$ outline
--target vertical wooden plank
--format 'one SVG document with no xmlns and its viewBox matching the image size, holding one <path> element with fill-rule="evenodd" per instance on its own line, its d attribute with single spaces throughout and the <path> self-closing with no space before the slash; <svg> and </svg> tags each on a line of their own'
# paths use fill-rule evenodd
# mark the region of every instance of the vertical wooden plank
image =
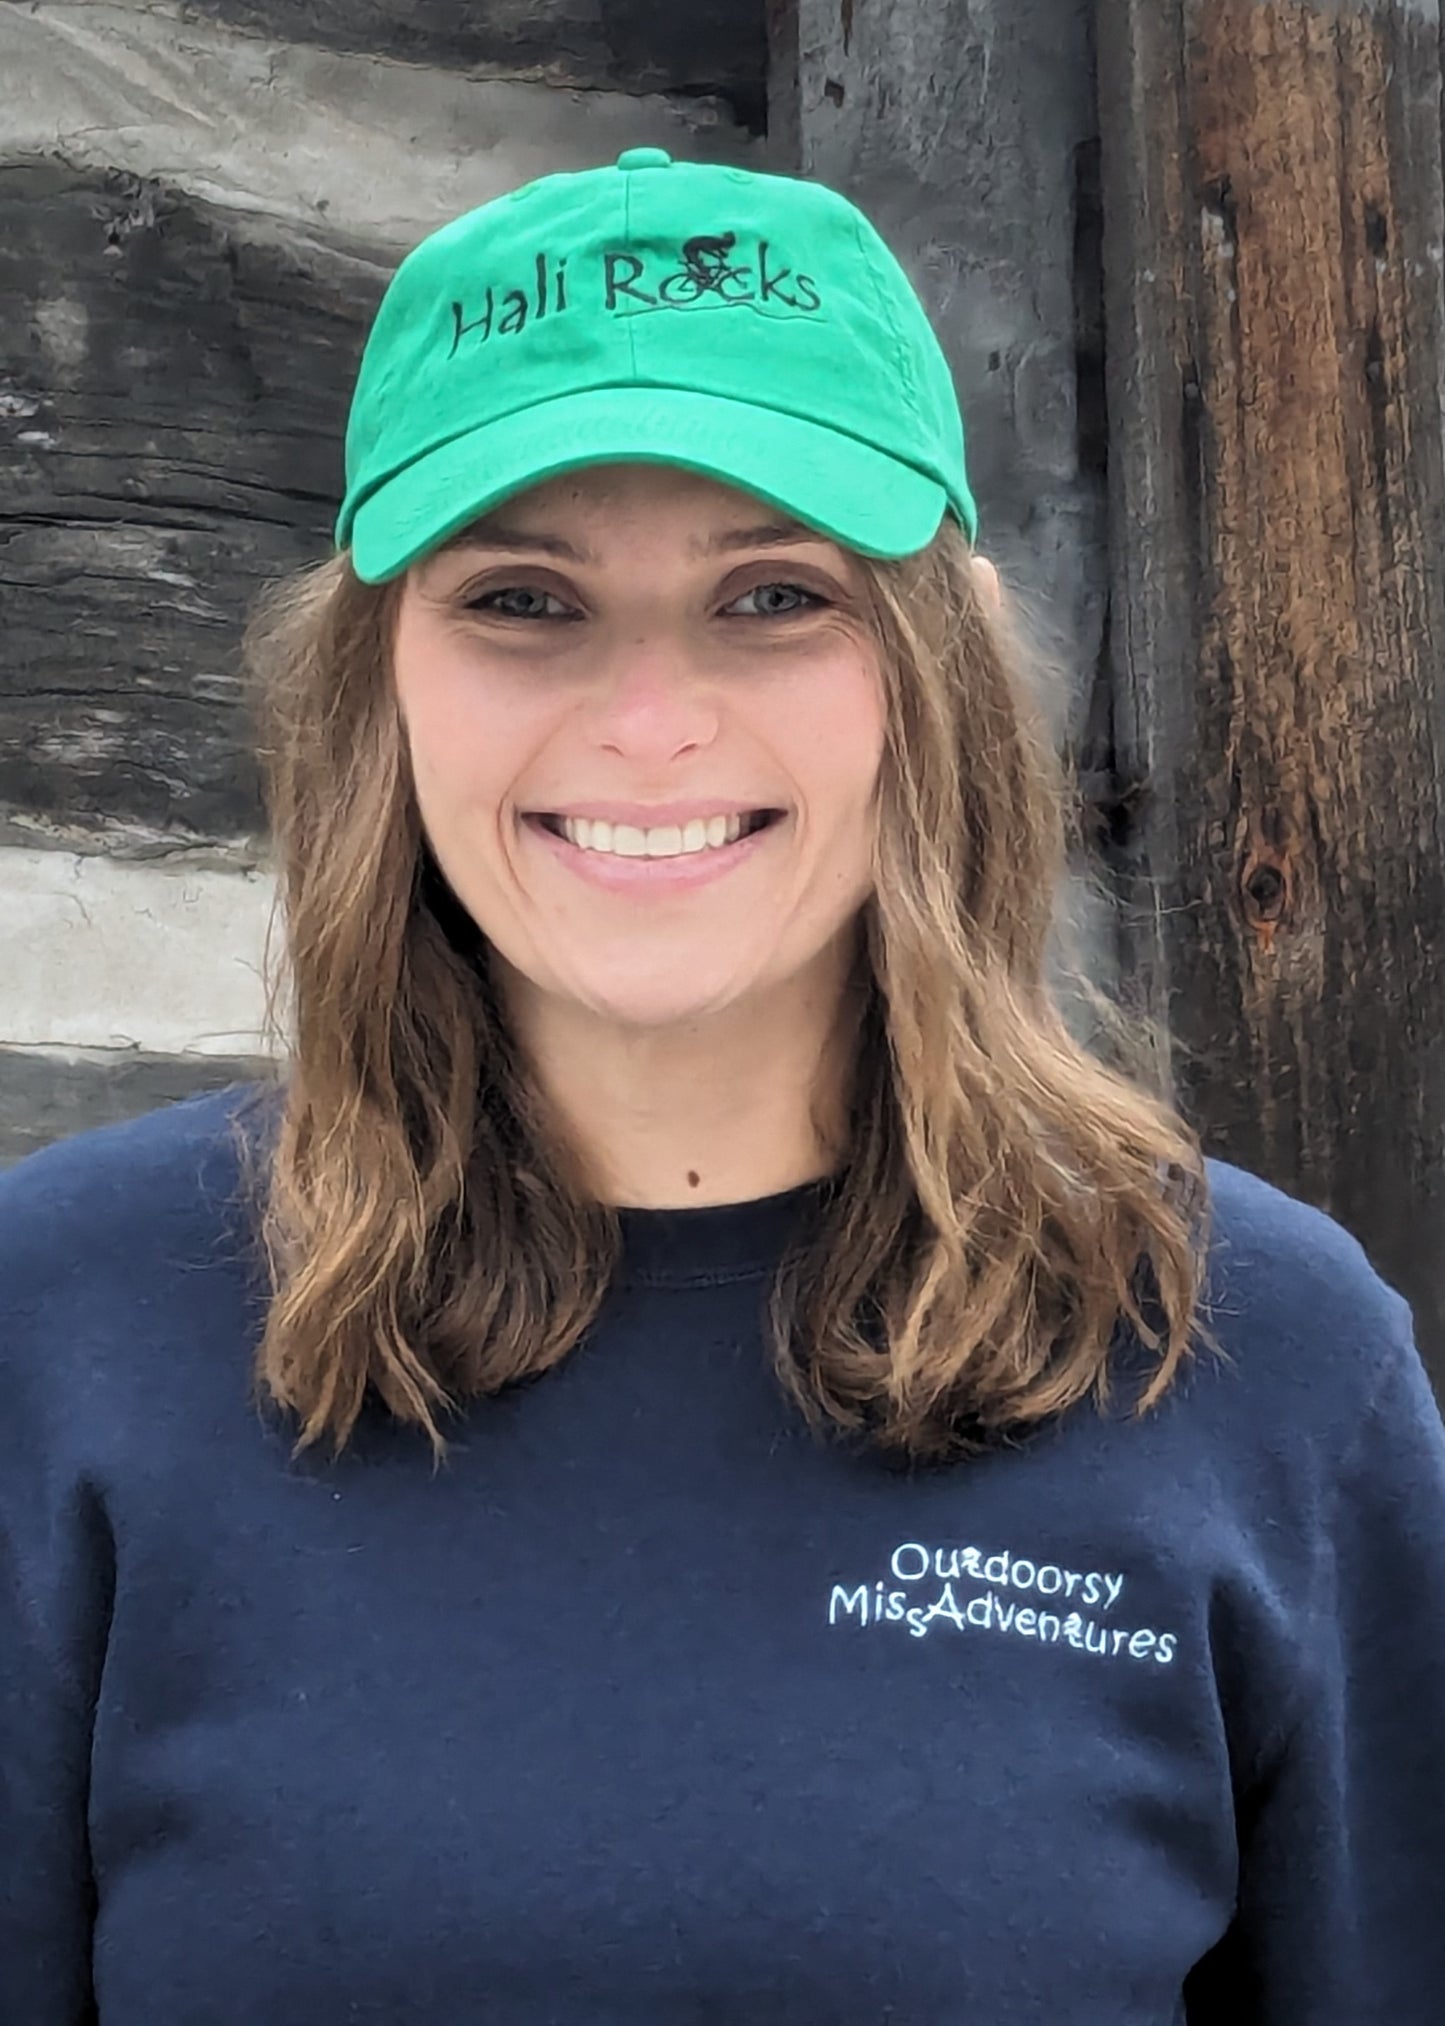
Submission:
<svg viewBox="0 0 1445 2026">
<path fill-rule="evenodd" d="M 1338 1216 L 1414 1304 L 1423 1347 L 1445 1383 L 1445 708 L 1441 669 L 1445 632 L 1440 24 L 1436 0 L 1099 0 L 1098 49 L 1104 195 L 1116 752 L 1140 813 L 1123 851 L 1128 961 L 1153 1009 L 1170 1020 L 1176 1095 L 1210 1147 Z"/>
</svg>

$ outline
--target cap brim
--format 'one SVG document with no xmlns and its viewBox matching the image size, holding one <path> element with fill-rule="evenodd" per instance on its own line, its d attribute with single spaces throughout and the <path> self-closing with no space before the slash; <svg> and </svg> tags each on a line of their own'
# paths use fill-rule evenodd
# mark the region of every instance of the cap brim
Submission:
<svg viewBox="0 0 1445 2026">
<path fill-rule="evenodd" d="M 443 444 L 393 476 L 357 507 L 350 531 L 353 569 L 362 580 L 378 584 L 398 574 L 507 496 L 566 471 L 604 462 L 658 462 L 686 467 L 748 492 L 852 549 L 872 557 L 891 558 L 915 553 L 933 539 L 949 501 L 943 484 L 867 443 L 794 415 L 689 390 L 630 386 L 581 391 L 516 412 Z"/>
</svg>

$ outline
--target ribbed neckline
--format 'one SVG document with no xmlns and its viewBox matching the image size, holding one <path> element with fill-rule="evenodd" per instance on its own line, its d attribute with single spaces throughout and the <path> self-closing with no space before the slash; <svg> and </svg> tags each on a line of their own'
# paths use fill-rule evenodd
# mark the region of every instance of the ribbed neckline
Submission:
<svg viewBox="0 0 1445 2026">
<path fill-rule="evenodd" d="M 625 1206 L 617 1209 L 623 1244 L 618 1278 L 627 1283 L 667 1286 L 704 1285 L 771 1272 L 788 1247 L 802 1240 L 836 1188 L 836 1178 L 827 1177 L 756 1199 L 705 1207 L 652 1209 Z"/>
</svg>

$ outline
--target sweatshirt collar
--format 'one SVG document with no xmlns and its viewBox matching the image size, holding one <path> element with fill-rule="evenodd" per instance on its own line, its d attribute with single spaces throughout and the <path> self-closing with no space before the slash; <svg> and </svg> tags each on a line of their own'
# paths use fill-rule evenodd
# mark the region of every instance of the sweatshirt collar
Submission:
<svg viewBox="0 0 1445 2026">
<path fill-rule="evenodd" d="M 771 1272 L 790 1244 L 802 1241 L 837 1186 L 835 1177 L 825 1177 L 764 1197 L 720 1205 L 655 1209 L 624 1206 L 617 1210 L 623 1244 L 617 1278 L 628 1283 L 670 1286 L 696 1285 Z"/>
</svg>

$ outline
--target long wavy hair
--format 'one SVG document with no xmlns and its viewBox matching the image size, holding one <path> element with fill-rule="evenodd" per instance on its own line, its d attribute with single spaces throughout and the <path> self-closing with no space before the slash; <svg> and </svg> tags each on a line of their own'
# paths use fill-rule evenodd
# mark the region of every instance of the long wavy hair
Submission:
<svg viewBox="0 0 1445 2026">
<path fill-rule="evenodd" d="M 1101 995 L 1075 961 L 1057 904 L 1080 831 L 1077 796 L 1046 722 L 1046 671 L 1014 616 L 982 605 L 965 536 L 948 518 L 928 549 L 900 561 L 860 560 L 885 683 L 888 727 L 876 800 L 875 887 L 858 924 L 856 971 L 844 1010 L 849 1085 L 842 1157 L 803 1239 L 785 1255 L 761 1305 L 782 1387 L 817 1430 L 847 1431 L 900 1458 L 948 1460 L 1021 1435 L 1090 1396 L 1108 1406 L 1119 1337 L 1148 1349 L 1135 1414 L 1154 1408 L 1207 1328 L 1202 1315 L 1211 1205 L 1199 1139 L 1149 1081 L 1158 1036 Z M 235 1125 L 270 1286 L 255 1372 L 260 1396 L 290 1417 L 299 1447 L 346 1444 L 369 1397 L 422 1432 L 441 1456 L 451 1412 L 562 1361 L 592 1324 L 619 1260 L 619 1216 L 589 1192 L 564 1120 L 551 1115 L 491 986 L 487 942 L 442 878 L 420 823 L 389 659 L 399 584 L 365 585 L 344 553 L 272 587 L 254 610 L 244 648 L 284 924 L 280 961 L 267 938 L 266 1024 L 275 1066 L 258 1088 L 270 1118 L 264 1160 L 241 1107 Z M 1097 1018 L 1105 1049 L 1074 1039 L 1047 974 L 1051 943 Z"/>
</svg>

